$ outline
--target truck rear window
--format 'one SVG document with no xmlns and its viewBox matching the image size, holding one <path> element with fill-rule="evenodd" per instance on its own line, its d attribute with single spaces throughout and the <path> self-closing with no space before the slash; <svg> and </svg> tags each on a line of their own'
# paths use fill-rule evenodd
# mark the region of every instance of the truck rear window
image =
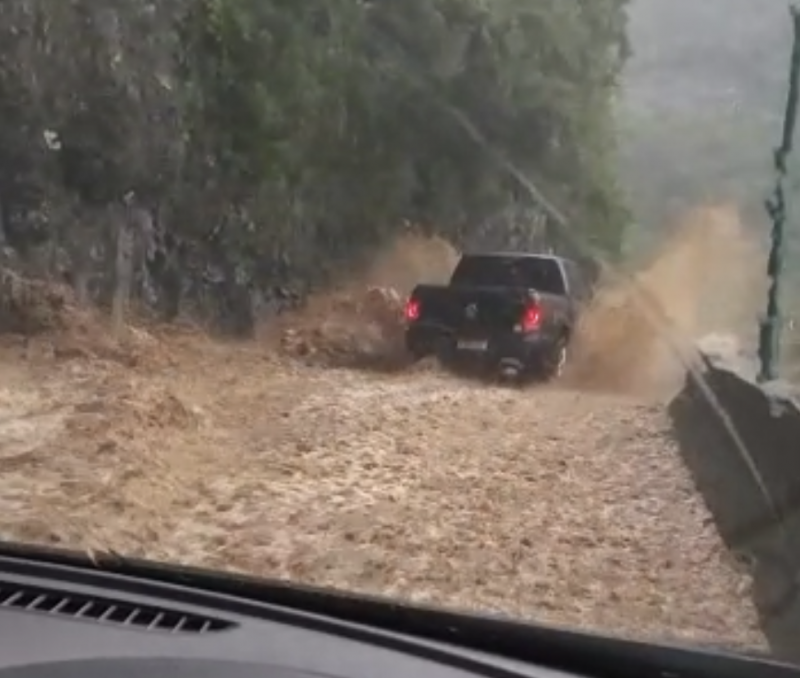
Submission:
<svg viewBox="0 0 800 678">
<path fill-rule="evenodd" d="M 547 294 L 566 294 L 561 268 L 556 260 L 548 258 L 504 256 L 498 255 L 468 255 L 461 258 L 451 277 L 451 285 L 466 286 L 531 288 Z"/>
</svg>

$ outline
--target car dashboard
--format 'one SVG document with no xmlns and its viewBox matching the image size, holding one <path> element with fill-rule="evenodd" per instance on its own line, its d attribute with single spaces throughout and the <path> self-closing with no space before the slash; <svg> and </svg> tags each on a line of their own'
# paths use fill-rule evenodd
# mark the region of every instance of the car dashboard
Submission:
<svg viewBox="0 0 800 678">
<path fill-rule="evenodd" d="M 248 614 L 243 614 L 242 601 L 201 594 L 187 588 L 159 583 L 147 583 L 100 571 L 88 572 L 58 565 L 26 564 L 0 559 L 0 678 L 173 678 L 299 678 L 326 676 L 345 678 L 471 678 L 478 675 L 535 676 L 541 678 L 565 678 L 569 674 L 529 666 L 522 662 L 508 661 L 442 643 L 430 642 L 262 603 L 247 603 Z"/>
</svg>

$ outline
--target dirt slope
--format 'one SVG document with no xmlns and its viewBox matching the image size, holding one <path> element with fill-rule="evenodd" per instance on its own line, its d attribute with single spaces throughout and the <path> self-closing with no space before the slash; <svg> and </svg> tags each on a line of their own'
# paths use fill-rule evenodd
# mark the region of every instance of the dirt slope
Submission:
<svg viewBox="0 0 800 678">
<path fill-rule="evenodd" d="M 332 367 L 323 361 L 281 355 L 269 341 L 226 345 L 177 328 L 132 331 L 123 342 L 100 343 L 93 333 L 72 333 L 65 347 L 62 335 L 0 345 L 0 536 L 150 556 L 509 614 L 627 634 L 763 646 L 748 595 L 749 576 L 730 561 L 676 451 L 657 389 L 641 389 L 644 379 L 604 379 L 597 348 L 612 320 L 595 320 L 571 378 L 559 386 L 515 391 L 461 380 L 431 368 L 382 373 Z M 319 301 L 311 319 L 292 319 L 295 335 L 323 342 L 342 307 Z M 593 317 L 623 319 L 632 313 L 624 290 L 617 290 Z M 635 348 L 614 335 L 603 360 Z M 391 321 L 385 321 L 376 345 L 391 350 Z M 638 351 L 657 351 L 640 333 Z M 665 357 L 658 367 L 662 377 L 675 367 Z M 389 284 L 373 271 L 370 284 Z"/>
</svg>

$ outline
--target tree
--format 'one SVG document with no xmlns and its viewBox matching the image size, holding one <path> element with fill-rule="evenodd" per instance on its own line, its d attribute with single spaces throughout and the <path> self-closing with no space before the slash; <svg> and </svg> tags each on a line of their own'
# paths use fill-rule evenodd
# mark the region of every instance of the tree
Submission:
<svg viewBox="0 0 800 678">
<path fill-rule="evenodd" d="M 15 242 L 29 242 L 35 218 L 55 206 L 60 219 L 42 219 L 38 240 L 57 250 L 70 242 L 70 268 L 85 254 L 99 250 L 109 260 L 108 221 L 122 206 L 147 211 L 153 226 L 144 241 L 149 265 L 139 269 L 140 289 L 163 295 L 165 285 L 200 304 L 242 309 L 251 293 L 290 283 L 315 284 L 372 249 L 411 220 L 454 240 L 561 246 L 556 231 L 546 226 L 541 208 L 493 157 L 498 151 L 551 196 L 573 220 L 582 238 L 610 252 L 618 250 L 627 216 L 611 166 L 615 149 L 611 106 L 626 53 L 624 0 L 529 3 L 518 0 L 409 0 L 398 2 L 331 0 L 323 6 L 286 0 L 169 0 L 163 3 L 68 0 L 55 6 L 42 0 L 11 0 L 0 9 L 0 102 L 6 114 L 0 121 L 0 156 L 0 205 L 22 216 L 3 225 L 26 235 Z M 109 284 L 94 266 L 87 255 L 79 266 Z M 42 142 L 45 129 L 58 135 L 58 148 Z M 477 140 L 462 123 L 465 119 L 481 133 Z M 496 216 L 516 214 L 514 223 L 497 221 Z"/>
</svg>

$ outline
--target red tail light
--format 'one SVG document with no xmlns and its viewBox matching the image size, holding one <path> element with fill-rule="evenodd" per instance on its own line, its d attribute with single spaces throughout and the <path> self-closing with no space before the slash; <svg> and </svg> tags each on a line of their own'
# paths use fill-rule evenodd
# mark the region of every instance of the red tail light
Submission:
<svg viewBox="0 0 800 678">
<path fill-rule="evenodd" d="M 406 303 L 404 313 L 406 321 L 411 322 L 418 320 L 420 316 L 421 308 L 420 302 L 414 299 L 409 299 Z"/>
<path fill-rule="evenodd" d="M 523 332 L 529 332 L 538 329 L 541 323 L 543 314 L 541 306 L 535 303 L 530 303 L 525 309 L 520 324 Z"/>
</svg>

